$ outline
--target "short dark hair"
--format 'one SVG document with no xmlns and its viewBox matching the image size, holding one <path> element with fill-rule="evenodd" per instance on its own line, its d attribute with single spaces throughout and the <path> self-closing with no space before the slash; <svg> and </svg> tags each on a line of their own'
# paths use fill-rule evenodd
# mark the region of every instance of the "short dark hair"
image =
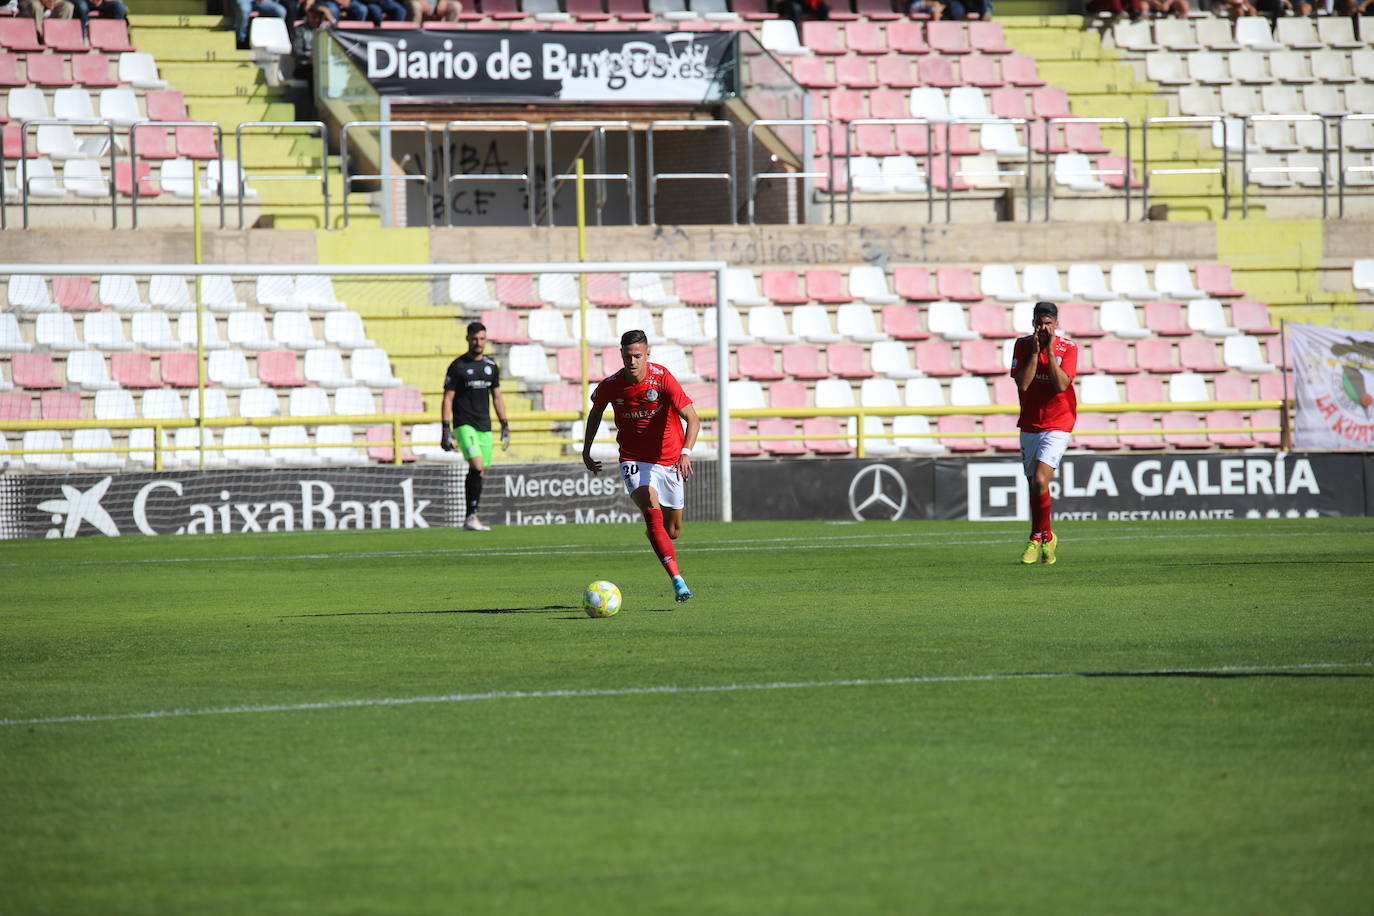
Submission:
<svg viewBox="0 0 1374 916">
<path fill-rule="evenodd" d="M 648 339 L 646 333 L 642 330 L 636 329 L 625 332 L 621 337 L 620 344 L 622 349 L 638 343 L 648 346 Z"/>
<path fill-rule="evenodd" d="M 470 337 L 478 333 L 483 333 L 487 331 L 486 327 L 482 322 L 474 321 L 467 324 L 466 335 Z"/>
<path fill-rule="evenodd" d="M 1051 302 L 1045 301 L 1037 301 L 1033 308 L 1033 320 L 1036 320 L 1043 315 L 1049 315 L 1057 320 L 1058 316 L 1058 312 L 1057 305 Z"/>
</svg>

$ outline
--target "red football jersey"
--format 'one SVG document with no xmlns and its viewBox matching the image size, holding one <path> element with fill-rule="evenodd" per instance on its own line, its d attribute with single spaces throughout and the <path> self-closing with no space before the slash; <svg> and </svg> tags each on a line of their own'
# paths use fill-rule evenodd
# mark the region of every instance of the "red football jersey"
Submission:
<svg viewBox="0 0 1374 916">
<path fill-rule="evenodd" d="M 592 412 L 599 415 L 608 403 L 613 407 L 621 460 L 651 462 L 663 465 L 675 465 L 679 459 L 684 442 L 684 426 L 679 413 L 692 402 L 674 376 L 662 365 L 649 363 L 645 379 L 636 385 L 624 370 L 618 371 L 599 383 L 592 395 Z"/>
<path fill-rule="evenodd" d="M 1038 432 L 1057 430 L 1072 432 L 1076 421 L 1076 397 L 1072 383 L 1062 392 L 1056 391 L 1049 375 L 1048 364 L 1051 351 L 1071 383 L 1076 375 L 1078 351 L 1077 343 L 1055 335 L 1050 350 L 1042 349 L 1039 353 L 1037 371 L 1029 387 L 1018 393 L 1021 407 L 1018 425 L 1023 432 Z M 1030 337 L 1022 337 L 1016 340 L 1013 353 L 1011 374 L 1015 378 L 1017 370 L 1030 355 Z"/>
</svg>

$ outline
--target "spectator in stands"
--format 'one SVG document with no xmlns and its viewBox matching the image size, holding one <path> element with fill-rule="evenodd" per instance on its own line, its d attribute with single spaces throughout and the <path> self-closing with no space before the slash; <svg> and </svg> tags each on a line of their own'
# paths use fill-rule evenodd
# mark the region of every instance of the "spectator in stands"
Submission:
<svg viewBox="0 0 1374 916">
<path fill-rule="evenodd" d="M 1289 15 L 1302 16 L 1310 16 L 1312 12 L 1312 5 L 1304 0 L 1253 0 L 1253 4 L 1258 14 L 1264 16 L 1270 20 L 1273 29 L 1278 19 Z"/>
<path fill-rule="evenodd" d="M 1093 16 L 1111 15 L 1107 23 L 1108 27 L 1124 16 L 1128 17 L 1132 22 L 1137 21 L 1143 16 L 1147 8 L 1145 0 L 1087 0 L 1085 7 L 1088 13 Z"/>
<path fill-rule="evenodd" d="M 927 18 L 933 20 L 947 20 L 960 21 L 966 18 L 966 10 L 961 0 L 910 0 L 906 7 L 906 14 L 913 18 Z"/>
<path fill-rule="evenodd" d="M 802 19 L 829 20 L 831 5 L 827 0 L 776 0 L 775 11 L 780 18 L 792 20 L 797 29 L 798 37 L 802 34 Z"/>
<path fill-rule="evenodd" d="M 59 19 L 67 19 L 72 18 L 75 8 L 71 0 L 21 0 L 20 9 L 20 14 L 34 19 L 38 36 L 42 39 L 43 31 L 43 21 L 46 16 Z"/>
<path fill-rule="evenodd" d="M 257 12 L 259 16 L 266 16 L 285 19 L 287 15 L 286 7 L 276 0 L 233 0 L 235 7 L 235 26 L 237 47 L 241 50 L 249 49 L 249 29 L 252 13 Z"/>
<path fill-rule="evenodd" d="M 295 74 L 305 74 L 308 79 L 313 76 L 312 60 L 315 34 L 318 29 L 332 25 L 334 21 L 328 9 L 320 4 L 315 4 L 307 12 L 303 23 L 291 29 L 292 55 L 296 65 Z"/>
<path fill-rule="evenodd" d="M 1235 19 L 1242 17 L 1258 15 L 1255 7 L 1247 0 L 1215 0 L 1212 10 L 1215 15 Z"/>
<path fill-rule="evenodd" d="M 118 0 L 71 0 L 75 9 L 75 16 L 81 20 L 84 29 L 89 17 L 94 16 L 99 18 L 118 19 L 127 19 L 128 11 L 126 5 Z"/>
<path fill-rule="evenodd" d="M 457 21 L 463 8 L 461 0 L 406 0 L 410 13 L 410 21 L 420 26 L 425 20 L 450 21 Z"/>
<path fill-rule="evenodd" d="M 1154 18 L 1166 18 L 1170 16 L 1182 19 L 1188 19 L 1190 11 L 1190 5 L 1187 0 L 1145 0 L 1145 6 L 1151 13 Z"/>
</svg>

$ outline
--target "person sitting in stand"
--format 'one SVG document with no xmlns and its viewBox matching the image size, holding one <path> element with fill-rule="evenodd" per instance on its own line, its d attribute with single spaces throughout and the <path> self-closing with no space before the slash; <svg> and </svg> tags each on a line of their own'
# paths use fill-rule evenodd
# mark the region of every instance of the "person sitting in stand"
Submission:
<svg viewBox="0 0 1374 916">
<path fill-rule="evenodd" d="M 234 6 L 236 42 L 238 49 L 246 51 L 249 47 L 249 31 L 252 13 L 256 12 L 260 17 L 287 18 L 287 8 L 277 0 L 232 0 Z"/>
<path fill-rule="evenodd" d="M 21 0 L 20 7 L 20 15 L 29 17 L 34 19 L 37 36 L 42 39 L 44 30 L 43 23 L 45 16 L 57 19 L 67 19 L 72 18 L 75 9 L 71 0 Z"/>
<path fill-rule="evenodd" d="M 831 5 L 827 0 L 777 0 L 775 12 L 780 18 L 789 19 L 794 23 L 799 37 L 802 35 L 802 19 L 829 20 Z"/>
<path fill-rule="evenodd" d="M 964 5 L 958 0 L 910 0 L 906 8 L 907 15 L 912 18 L 923 18 L 933 20 L 941 20 L 960 21 L 965 19 L 966 13 Z"/>
<path fill-rule="evenodd" d="M 463 7 L 460 0 L 406 0 L 410 14 L 409 19 L 418 26 L 425 21 L 445 21 L 452 22 L 458 20 Z"/>
<path fill-rule="evenodd" d="M 74 7 L 74 15 L 81 20 L 84 30 L 90 17 L 127 20 L 128 12 L 127 6 L 119 0 L 71 0 Z"/>
</svg>

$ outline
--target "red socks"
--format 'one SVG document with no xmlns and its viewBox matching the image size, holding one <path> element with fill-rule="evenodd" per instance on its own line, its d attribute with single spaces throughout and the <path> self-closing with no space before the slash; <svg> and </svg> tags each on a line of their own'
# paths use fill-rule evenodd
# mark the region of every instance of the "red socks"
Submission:
<svg viewBox="0 0 1374 916">
<path fill-rule="evenodd" d="M 675 552 L 672 541 L 668 535 L 663 523 L 662 509 L 644 509 L 643 515 L 645 519 L 648 539 L 654 551 L 670 576 L 675 577 L 679 575 Z"/>
<path fill-rule="evenodd" d="M 1031 535 L 1033 539 L 1049 540 L 1051 536 L 1051 494 L 1047 487 L 1037 497 L 1033 497 L 1036 501 L 1033 511 L 1033 519 Z"/>
</svg>

